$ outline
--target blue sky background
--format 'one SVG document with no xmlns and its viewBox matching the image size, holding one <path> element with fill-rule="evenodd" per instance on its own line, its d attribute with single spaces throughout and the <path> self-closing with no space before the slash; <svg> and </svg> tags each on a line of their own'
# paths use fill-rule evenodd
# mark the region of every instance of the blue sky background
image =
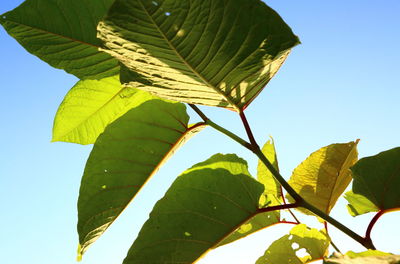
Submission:
<svg viewBox="0 0 400 264">
<path fill-rule="evenodd" d="M 280 14 L 300 38 L 303 44 L 296 47 L 276 77 L 246 111 L 259 143 L 263 144 L 270 135 L 274 136 L 282 174 L 289 177 L 293 169 L 312 152 L 328 144 L 362 139 L 359 145 L 360 157 L 368 156 L 400 145 L 400 87 L 399 82 L 400 0 L 374 1 L 370 0 L 336 1 L 293 1 L 271 0 L 266 2 Z M 91 146 L 61 143 L 50 143 L 53 118 L 60 102 L 77 80 L 63 71 L 54 69 L 27 52 L 0 27 L 0 202 L 0 246 L 1 264 L 60 264 L 75 263 L 77 243 L 76 224 L 77 220 L 76 205 L 81 175 Z M 121 263 L 155 202 L 161 198 L 176 176 L 195 163 L 205 160 L 214 153 L 236 153 L 248 160 L 253 174 L 257 163 L 255 157 L 227 138 L 208 128 L 188 143 L 162 168 L 119 219 L 88 251 L 81 264 L 108 264 Z M 276 226 L 265 230 L 235 244 L 222 247 L 201 260 L 198 264 L 251 264 L 259 257 L 273 240 L 285 234 L 292 227 Z M 377 223 L 372 235 L 378 249 L 400 254 L 398 245 L 400 212 L 386 215 Z M 340 200 L 332 214 L 362 235 L 373 214 L 353 218 L 347 214 L 345 201 Z M 201 108 L 216 121 L 245 137 L 238 118 L 233 112 L 207 107 Z M 363 249 L 349 238 L 332 228 L 331 235 L 342 251 Z M 22 0 L 5 0 L 0 2 L 0 14 L 10 10 L 21 4 Z M 310 221 L 313 226 L 320 227 L 315 221 Z"/>
</svg>

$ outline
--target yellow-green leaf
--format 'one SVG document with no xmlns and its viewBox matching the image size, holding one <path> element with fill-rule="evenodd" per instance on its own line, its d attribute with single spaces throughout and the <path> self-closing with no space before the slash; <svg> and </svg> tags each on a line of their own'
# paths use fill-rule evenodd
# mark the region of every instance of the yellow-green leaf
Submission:
<svg viewBox="0 0 400 264">
<path fill-rule="evenodd" d="M 98 24 L 98 36 L 104 42 L 105 50 L 124 64 L 134 75 L 125 70 L 121 74 L 121 80 L 128 85 L 148 91 L 160 97 L 183 102 L 231 108 L 236 110 L 243 109 L 258 95 L 279 69 L 289 54 L 291 48 L 298 44 L 299 40 L 278 14 L 259 0 L 190 0 L 158 0 L 154 1 L 134 0 L 116 0 L 105 19 Z"/>
<path fill-rule="evenodd" d="M 194 133 L 204 127 L 202 123 L 188 127 L 188 117 L 184 104 L 167 102 L 159 99 L 149 99 L 147 95 L 142 95 L 142 104 L 132 109 L 109 125 L 102 134 L 98 137 L 87 162 L 82 180 L 78 202 L 78 227 L 79 241 L 81 245 L 81 254 L 108 228 L 145 184 L 148 180 L 177 149 L 182 144 Z"/>
<path fill-rule="evenodd" d="M 264 185 L 264 193 L 260 200 L 260 206 L 264 207 L 265 205 L 272 206 L 281 204 L 282 200 L 282 196 L 280 184 L 276 180 L 272 174 L 264 164 L 259 160 L 257 170 L 257 175 L 258 181 Z M 263 153 L 271 163 L 278 172 L 279 170 L 278 161 L 277 159 L 275 147 L 273 139 L 272 138 L 266 142 L 262 149 Z"/>
<path fill-rule="evenodd" d="M 359 161 L 351 168 L 354 180 L 353 182 L 352 191 L 348 192 L 345 197 L 349 203 L 348 207 L 350 214 L 354 216 L 370 212 L 373 212 L 381 210 L 387 211 L 400 209 L 400 147 L 382 152 L 374 156 L 364 158 Z"/>
<path fill-rule="evenodd" d="M 324 258 L 327 254 L 330 241 L 325 231 L 319 231 L 316 229 L 309 229 L 304 223 L 296 226 L 291 230 L 289 235 L 286 235 L 272 243 L 270 247 L 266 251 L 264 255 L 257 260 L 256 264 L 284 264 L 288 263 L 293 264 L 302 264 L 307 263 Z"/>
<path fill-rule="evenodd" d="M 395 255 L 375 250 L 368 250 L 368 251 L 357 253 L 350 251 L 343 255 L 337 253 L 333 255 L 333 256 L 329 258 L 324 260 L 324 264 L 396 264 L 400 263 L 400 255 Z"/>
<path fill-rule="evenodd" d="M 54 121 L 52 141 L 59 141 L 83 144 L 93 144 L 97 138 L 104 130 L 106 126 L 124 114 L 129 110 L 142 103 L 146 97 L 149 99 L 154 97 L 141 90 L 130 88 L 124 88 L 120 83 L 118 76 L 106 78 L 99 80 L 89 80 L 79 81 L 68 93 L 65 97 L 58 110 Z"/>
<path fill-rule="evenodd" d="M 340 196 L 344 191 L 352 180 L 350 168 L 357 161 L 358 157 L 357 147 L 358 141 L 341 144 L 334 144 L 324 147 L 313 153 L 295 169 L 288 183 L 308 202 L 322 211 L 328 214 L 331 210 Z M 304 212 L 310 214 L 307 210 L 299 209 Z M 292 199 L 288 194 L 288 199 Z"/>
</svg>

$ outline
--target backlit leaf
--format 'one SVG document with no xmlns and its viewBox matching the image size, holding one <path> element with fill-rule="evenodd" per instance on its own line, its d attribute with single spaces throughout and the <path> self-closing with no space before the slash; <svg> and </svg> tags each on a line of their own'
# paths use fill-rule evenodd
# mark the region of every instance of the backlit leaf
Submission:
<svg viewBox="0 0 400 264">
<path fill-rule="evenodd" d="M 101 42 L 96 37 L 96 27 L 99 20 L 105 15 L 113 0 L 25 0 L 20 6 L 13 10 L 0 16 L 0 22 L 9 34 L 13 37 L 29 52 L 37 56 L 55 68 L 63 69 L 67 72 L 75 75 L 81 79 L 98 79 L 111 76 L 117 74 L 119 70 L 118 62 L 109 55 L 98 50 Z"/>
<path fill-rule="evenodd" d="M 349 203 L 348 207 L 350 214 L 354 216 L 371 212 L 382 210 L 393 210 L 400 209 L 400 148 L 395 148 L 390 150 L 382 152 L 374 156 L 361 159 L 351 168 L 354 180 L 353 182 L 352 191 L 346 193 L 345 197 Z"/>
<path fill-rule="evenodd" d="M 257 260 L 256 264 L 284 264 L 288 263 L 293 264 L 299 264 L 308 263 L 323 258 L 327 255 L 330 242 L 325 232 L 326 231 L 319 231 L 316 229 L 309 229 L 304 223 L 296 226 L 291 230 L 289 235 L 286 235 L 272 243 L 270 247 L 266 251 L 264 255 Z"/>
<path fill-rule="evenodd" d="M 292 47 L 299 43 L 298 39 L 277 13 L 258 0 L 157 0 L 153 1 L 135 0 L 116 0 L 105 19 L 99 25 L 99 38 L 103 40 L 107 52 L 123 63 L 131 72 L 124 70 L 120 79 L 129 86 L 149 91 L 160 97 L 183 102 L 225 107 L 238 110 L 243 109 L 257 96 L 278 70 L 288 55 Z"/>
<path fill-rule="evenodd" d="M 132 109 L 109 125 L 97 139 L 86 165 L 81 185 L 78 203 L 78 225 L 79 241 L 81 245 L 81 253 L 83 254 L 89 245 L 95 241 L 113 222 L 148 180 L 173 153 L 194 133 L 205 126 L 201 124 L 188 127 L 188 117 L 185 106 L 179 103 L 170 103 L 157 99 L 149 100 L 148 95 L 143 95 L 142 104 Z"/>
<path fill-rule="evenodd" d="M 324 260 L 324 264 L 396 264 L 400 263 L 400 255 L 395 255 L 379 251 L 373 250 L 368 250 L 368 251 L 357 253 L 350 251 L 345 254 L 347 255 L 335 254 L 330 258 Z"/>
<path fill-rule="evenodd" d="M 259 198 L 263 191 L 263 186 L 252 178 L 249 174 L 246 162 L 235 155 L 227 155 L 217 154 L 205 162 L 196 165 L 178 177 L 161 200 L 157 202 L 147 221 L 142 228 L 136 240 L 129 251 L 123 264 L 164 263 L 174 264 L 193 263 L 204 254 L 215 246 L 237 228 L 247 221 L 257 212 Z"/>
<path fill-rule="evenodd" d="M 350 168 L 357 161 L 358 157 L 357 147 L 358 141 L 341 144 L 334 144 L 324 147 L 313 153 L 295 169 L 289 181 L 289 183 L 305 200 L 324 212 L 328 214 L 331 210 L 340 196 L 344 191 L 352 180 Z M 312 214 L 306 210 L 300 209 L 303 213 Z M 291 201 L 292 199 L 288 194 L 288 197 Z"/>
<path fill-rule="evenodd" d="M 105 127 L 116 119 L 124 114 L 129 110 L 142 103 L 144 98 L 146 98 L 146 92 L 137 89 L 129 88 L 123 88 L 120 83 L 118 77 L 110 77 L 99 80 L 89 80 L 79 81 L 68 93 L 61 104 L 55 118 L 53 130 L 53 137 L 52 141 L 59 141 L 83 144 L 91 144 L 95 142 L 100 133 L 104 131 Z M 153 97 L 148 93 L 147 98 Z"/>
<path fill-rule="evenodd" d="M 258 181 L 264 184 L 265 189 L 264 190 L 264 194 L 261 199 L 260 204 L 262 206 L 268 205 L 269 206 L 277 205 L 281 204 L 282 200 L 282 195 L 280 185 L 276 180 L 272 174 L 264 164 L 259 160 L 258 162 L 257 175 Z M 278 172 L 279 172 L 278 160 L 277 159 L 275 147 L 273 139 L 268 140 L 262 149 L 263 154 L 264 154 Z"/>
</svg>

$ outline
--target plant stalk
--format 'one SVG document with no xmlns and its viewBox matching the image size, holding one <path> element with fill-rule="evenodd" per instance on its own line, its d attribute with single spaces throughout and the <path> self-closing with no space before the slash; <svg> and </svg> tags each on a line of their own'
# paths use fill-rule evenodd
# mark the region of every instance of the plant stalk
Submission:
<svg viewBox="0 0 400 264">
<path fill-rule="evenodd" d="M 295 203 L 290 205 L 291 206 L 296 205 L 296 207 L 302 207 L 308 210 L 331 224 L 368 249 L 375 249 L 375 248 L 371 240 L 363 237 L 359 235 L 338 221 L 312 205 L 303 199 L 288 183 L 284 178 L 274 167 L 271 163 L 262 152 L 256 143 L 255 144 L 251 144 L 246 141 L 235 134 L 211 121 L 197 106 L 190 104 L 188 105 L 203 119 L 206 124 L 210 126 L 231 138 L 243 146 L 251 151 L 262 161 L 264 165 L 268 168 L 275 178 L 295 201 Z M 246 120 L 247 126 L 244 122 L 245 127 L 248 132 L 249 138 L 251 134 L 252 135 L 250 127 L 248 124 L 246 118 L 241 121 Z"/>
</svg>

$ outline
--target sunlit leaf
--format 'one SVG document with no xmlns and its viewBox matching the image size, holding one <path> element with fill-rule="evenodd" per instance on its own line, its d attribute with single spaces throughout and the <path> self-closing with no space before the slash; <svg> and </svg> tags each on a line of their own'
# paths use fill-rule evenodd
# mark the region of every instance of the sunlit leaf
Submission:
<svg viewBox="0 0 400 264">
<path fill-rule="evenodd" d="M 194 133 L 205 127 L 200 124 L 188 127 L 188 117 L 185 106 L 179 103 L 170 103 L 157 99 L 149 100 L 148 95 L 143 95 L 142 104 L 132 109 L 109 125 L 98 138 L 87 162 L 82 180 L 78 204 L 78 230 L 82 253 L 107 229 L 124 209 L 146 182 L 175 151 L 182 144 Z"/>
<path fill-rule="evenodd" d="M 335 254 L 330 258 L 324 260 L 324 264 L 396 264 L 400 263 L 400 255 L 395 255 L 379 251 L 373 250 L 368 250 L 368 251 L 357 253 L 350 251 L 343 255 L 339 254 Z"/>
<path fill-rule="evenodd" d="M 196 165 L 177 178 L 165 195 L 155 206 L 148 220 L 144 225 L 136 240 L 129 251 L 123 264 L 164 263 L 174 264 L 193 263 L 204 254 L 215 246 L 237 228 L 246 222 L 257 212 L 259 198 L 263 191 L 263 186 L 249 175 L 246 162 L 235 155 L 227 155 L 217 154 L 205 162 Z"/>
<path fill-rule="evenodd" d="M 309 229 L 304 223 L 296 226 L 291 230 L 289 235 L 286 235 L 272 243 L 270 247 L 266 251 L 264 255 L 257 260 L 256 264 L 284 264 L 288 263 L 293 264 L 300 264 L 307 263 L 324 258 L 327 254 L 330 241 L 324 231 L 319 231 L 316 229 Z"/>
<path fill-rule="evenodd" d="M 79 81 L 68 93 L 65 97 L 59 108 L 55 118 L 53 130 L 53 137 L 52 141 L 59 141 L 83 144 L 90 144 L 94 143 L 100 133 L 104 132 L 105 127 L 116 119 L 124 114 L 129 110 L 142 103 L 146 96 L 146 92 L 137 89 L 129 88 L 123 88 L 120 83 L 118 77 L 110 77 L 99 80 L 89 80 Z M 149 93 L 146 98 L 153 97 Z"/>
<path fill-rule="evenodd" d="M 220 242 L 216 247 L 218 247 L 236 241 L 256 232 L 271 226 L 280 222 L 280 211 L 271 211 L 273 212 L 261 213 L 256 215 L 249 220 L 238 228 L 232 233 Z"/>
<path fill-rule="evenodd" d="M 382 152 L 374 156 L 361 159 L 351 168 L 354 180 L 353 182 L 352 191 L 346 193 L 345 197 L 349 203 L 348 207 L 350 214 L 354 216 L 371 212 L 382 210 L 391 210 L 400 209 L 400 148 L 395 148 L 390 150 Z"/>
<path fill-rule="evenodd" d="M 357 161 L 358 157 L 357 147 L 358 141 L 341 144 L 334 144 L 324 147 L 313 153 L 295 169 L 289 181 L 289 183 L 305 200 L 324 212 L 328 214 L 331 210 L 340 196 L 344 191 L 352 180 L 350 168 Z M 304 209 L 299 209 L 308 214 L 312 214 Z M 288 199 L 292 199 L 288 194 Z"/>
<path fill-rule="evenodd" d="M 264 194 L 261 199 L 260 204 L 262 206 L 268 205 L 269 206 L 277 205 L 281 204 L 282 200 L 281 196 L 282 196 L 280 185 L 276 180 L 272 174 L 264 164 L 259 160 L 258 162 L 257 175 L 258 181 L 264 184 L 265 189 L 264 190 Z M 275 147 L 273 139 L 268 140 L 262 149 L 263 153 L 271 163 L 278 172 L 279 170 L 278 161 L 277 159 Z"/>
<path fill-rule="evenodd" d="M 135 0 L 116 0 L 105 19 L 99 25 L 99 38 L 103 40 L 107 52 L 122 62 L 131 72 L 124 70 L 120 79 L 128 85 L 149 91 L 160 97 L 183 102 L 225 107 L 238 110 L 244 108 L 257 96 L 278 70 L 288 55 L 292 47 L 299 43 L 298 39 L 277 13 L 258 0 L 191 0 L 157 0 L 153 1 Z"/>
<path fill-rule="evenodd" d="M 0 22 L 9 34 L 13 37 L 29 52 L 37 56 L 55 68 L 63 69 L 67 72 L 75 75 L 81 79 L 98 79 L 111 76 L 117 74 L 119 71 L 118 61 L 107 54 L 98 50 L 101 43 L 96 37 L 96 27 L 99 20 L 105 15 L 113 0 L 26 0 L 17 8 L 0 16 Z"/>
</svg>

